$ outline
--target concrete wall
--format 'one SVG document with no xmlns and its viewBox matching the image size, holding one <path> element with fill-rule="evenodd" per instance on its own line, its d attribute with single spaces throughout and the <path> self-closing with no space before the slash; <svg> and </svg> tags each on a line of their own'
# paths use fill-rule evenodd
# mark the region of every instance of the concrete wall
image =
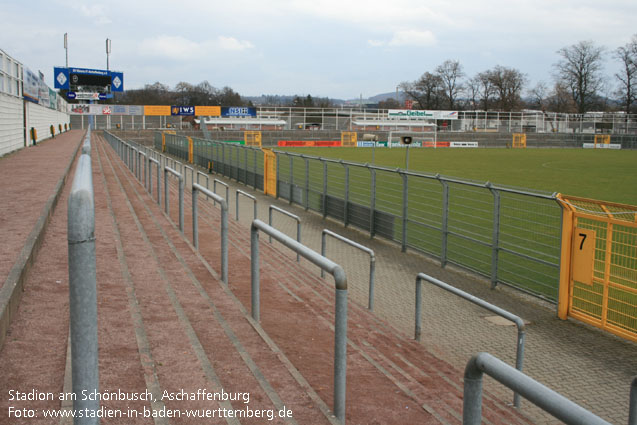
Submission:
<svg viewBox="0 0 637 425">
<path fill-rule="evenodd" d="M 23 101 L 21 98 L 2 93 L 0 93 L 0 156 L 21 148 L 25 146 L 24 123 L 24 110 Z"/>
<path fill-rule="evenodd" d="M 59 129 L 58 125 L 61 124 L 64 132 L 64 124 L 70 125 L 70 117 L 68 114 L 54 110 L 28 101 L 25 102 L 26 112 L 26 126 L 28 134 L 28 144 L 32 144 L 30 133 L 30 130 L 33 126 L 37 131 L 37 141 L 45 140 L 51 137 L 50 127 L 52 124 L 55 128 L 55 135 L 59 134 Z"/>
</svg>

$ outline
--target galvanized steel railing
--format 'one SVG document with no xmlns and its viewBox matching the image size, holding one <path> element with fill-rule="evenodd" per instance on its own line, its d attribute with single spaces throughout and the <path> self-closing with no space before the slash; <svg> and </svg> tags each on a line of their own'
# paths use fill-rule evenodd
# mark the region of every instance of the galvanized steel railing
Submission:
<svg viewBox="0 0 637 425">
<path fill-rule="evenodd" d="M 297 224 L 297 232 L 296 239 L 300 244 L 301 240 L 301 221 L 300 217 L 285 210 L 273 205 L 269 205 L 269 219 L 268 224 L 273 227 L 273 212 L 276 211 L 295 220 Z M 297 262 L 300 261 L 300 257 L 297 252 Z M 271 242 L 273 238 L 269 237 L 269 242 Z"/>
<path fill-rule="evenodd" d="M 423 273 L 419 273 L 416 279 L 415 322 L 415 339 L 420 342 L 421 332 L 421 315 L 422 293 L 422 281 L 425 281 L 438 287 L 461 297 L 506 319 L 514 323 L 517 327 L 518 332 L 516 350 L 516 369 L 521 372 L 523 367 L 525 335 L 525 325 L 523 320 L 519 317 L 501 308 L 465 292 L 448 284 Z M 520 402 L 519 394 L 514 391 L 514 406 L 519 408 Z"/>
<path fill-rule="evenodd" d="M 608 422 L 599 417 L 556 392 L 543 385 L 491 355 L 483 352 L 472 357 L 467 364 L 464 375 L 463 425 L 480 425 L 482 421 L 482 378 L 485 373 L 514 391 L 563 422 L 569 425 L 610 425 Z M 631 405 L 631 414 L 634 418 L 635 409 Z M 634 423 L 629 420 L 629 424 L 634 425 Z"/>
<path fill-rule="evenodd" d="M 237 189 L 236 190 L 235 194 L 235 198 L 236 206 L 235 204 L 236 221 L 240 220 L 239 219 L 239 195 L 241 195 L 250 199 L 253 201 L 253 219 L 257 219 L 257 199 L 252 195 L 244 191 Z"/>
<path fill-rule="evenodd" d="M 178 172 L 172 168 L 164 166 L 164 201 L 165 213 L 169 216 L 169 192 L 168 175 L 171 174 L 178 178 L 179 186 L 179 198 L 178 202 L 179 208 L 179 229 L 183 234 L 184 228 L 184 180 L 182 174 Z"/>
<path fill-rule="evenodd" d="M 227 200 L 212 192 L 208 189 L 196 183 L 193 183 L 192 188 L 192 215 L 193 237 L 193 245 L 197 250 L 199 246 L 198 239 L 198 219 L 197 196 L 199 191 L 200 191 L 220 204 L 221 210 L 221 266 L 221 279 L 223 283 L 228 284 L 228 205 Z"/>
<path fill-rule="evenodd" d="M 96 255 L 95 250 L 95 210 L 90 151 L 90 127 L 77 166 L 68 202 L 68 256 L 71 348 L 72 364 L 72 389 L 74 394 L 99 392 L 97 309 Z M 100 402 L 97 398 L 77 398 L 73 403 L 74 410 L 98 411 Z M 99 423 L 99 418 L 87 416 L 75 419 L 75 424 L 82 425 Z"/>
<path fill-rule="evenodd" d="M 321 239 L 321 255 L 326 256 L 326 240 L 328 235 L 366 253 L 370 256 L 370 264 L 369 271 L 370 269 L 369 285 L 368 308 L 369 310 L 373 310 L 374 302 L 375 271 L 375 254 L 373 250 L 327 229 L 323 229 Z M 321 277 L 324 278 L 324 270 L 321 270 Z"/>
<path fill-rule="evenodd" d="M 347 293 L 348 289 L 347 282 L 347 277 L 341 266 L 312 250 L 272 227 L 259 220 L 253 220 L 251 227 L 251 309 L 253 319 L 258 322 L 260 318 L 260 280 L 259 257 L 259 231 L 263 232 L 327 272 L 333 275 L 335 282 L 335 317 L 334 372 L 334 414 L 344 425 L 345 421 L 346 370 L 347 362 Z"/>
</svg>

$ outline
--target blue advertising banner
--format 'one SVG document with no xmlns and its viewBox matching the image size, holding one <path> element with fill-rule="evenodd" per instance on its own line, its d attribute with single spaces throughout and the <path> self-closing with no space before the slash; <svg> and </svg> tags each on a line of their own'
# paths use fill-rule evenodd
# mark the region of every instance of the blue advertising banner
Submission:
<svg viewBox="0 0 637 425">
<path fill-rule="evenodd" d="M 171 115 L 174 116 L 194 116 L 195 110 L 194 106 L 171 106 Z"/>
<path fill-rule="evenodd" d="M 221 107 L 221 117 L 256 117 L 256 108 L 252 107 Z"/>
</svg>

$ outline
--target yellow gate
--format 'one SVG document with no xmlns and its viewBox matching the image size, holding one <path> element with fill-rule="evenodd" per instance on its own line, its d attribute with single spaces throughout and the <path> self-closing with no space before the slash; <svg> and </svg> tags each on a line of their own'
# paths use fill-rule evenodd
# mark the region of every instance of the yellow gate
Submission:
<svg viewBox="0 0 637 425">
<path fill-rule="evenodd" d="M 356 147 L 357 145 L 357 132 L 346 131 L 342 131 L 341 134 L 341 146 L 346 147 Z"/>
<path fill-rule="evenodd" d="M 244 142 L 246 146 L 250 146 L 261 147 L 262 145 L 262 136 L 261 131 L 244 131 Z"/>
<path fill-rule="evenodd" d="M 526 148 L 526 134 L 522 133 L 515 133 L 513 134 L 512 143 L 512 148 Z"/>
<path fill-rule="evenodd" d="M 637 206 L 632 206 L 559 195 L 558 199 L 564 207 L 564 212 L 558 314 L 561 319 L 572 317 L 632 341 L 637 341 Z"/>
<path fill-rule="evenodd" d="M 269 149 L 262 149 L 264 153 L 264 194 L 269 195 L 276 197 L 277 189 L 277 175 L 276 158 L 276 154 Z"/>
</svg>

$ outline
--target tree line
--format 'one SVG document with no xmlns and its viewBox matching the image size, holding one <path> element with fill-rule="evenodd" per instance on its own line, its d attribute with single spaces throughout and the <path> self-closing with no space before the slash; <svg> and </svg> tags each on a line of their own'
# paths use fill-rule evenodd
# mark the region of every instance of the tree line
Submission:
<svg viewBox="0 0 637 425">
<path fill-rule="evenodd" d="M 637 33 L 627 44 L 610 52 L 612 59 L 620 63 L 619 71 L 610 79 L 603 74 L 603 66 L 609 51 L 591 41 L 582 41 L 557 50 L 558 61 L 553 64 L 553 80 L 551 84 L 541 81 L 529 89 L 527 76 L 518 69 L 499 65 L 470 77 L 466 75 L 460 62 L 456 60 L 446 60 L 432 71 L 428 71 L 415 81 L 402 82 L 399 86 L 408 98 L 417 102 L 420 109 L 485 110 L 517 111 L 523 109 L 538 109 L 544 111 L 572 113 L 582 113 L 594 111 L 620 110 L 630 114 L 637 110 Z M 378 106 L 382 108 L 398 107 L 398 102 L 392 98 Z"/>
</svg>

